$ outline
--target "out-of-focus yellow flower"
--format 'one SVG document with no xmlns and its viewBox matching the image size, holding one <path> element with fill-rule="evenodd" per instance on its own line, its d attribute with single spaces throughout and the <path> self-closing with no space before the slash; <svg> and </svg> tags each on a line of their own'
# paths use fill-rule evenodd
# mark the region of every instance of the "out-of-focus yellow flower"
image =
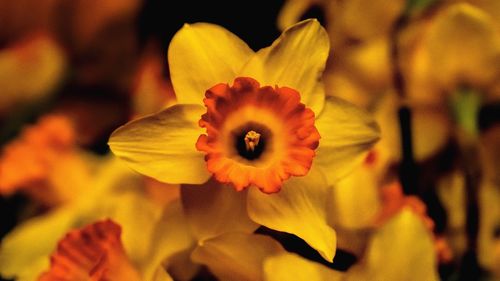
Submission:
<svg viewBox="0 0 500 281">
<path fill-rule="evenodd" d="M 484 11 L 467 3 L 456 3 L 444 7 L 428 18 L 416 23 L 408 30 L 403 38 L 401 47 L 403 71 L 407 81 L 407 92 L 411 100 L 420 103 L 428 103 L 443 102 L 461 88 L 466 87 L 483 93 L 486 99 L 491 98 L 492 92 L 500 74 L 500 32 L 494 18 L 487 13 L 499 13 L 495 11 Z M 499 8 L 492 5 L 492 9 Z"/>
<path fill-rule="evenodd" d="M 203 23 L 184 26 L 173 38 L 169 48 L 169 61 L 171 77 L 178 103 L 157 114 L 133 121 L 114 132 L 109 141 L 112 151 L 139 172 L 165 182 L 197 185 L 182 194 L 189 219 L 211 225 L 194 235 L 201 241 L 232 230 L 251 232 L 257 228 L 257 223 L 278 230 L 292 233 L 304 239 L 326 259 L 332 260 L 335 249 L 335 232 L 326 222 L 329 186 L 363 159 L 363 154 L 378 138 L 378 127 L 368 116 L 347 103 L 335 98 L 325 98 L 323 87 L 318 78 L 322 73 L 329 49 L 327 34 L 316 20 L 307 20 L 290 27 L 269 47 L 255 53 L 237 37 L 221 27 Z M 252 185 L 247 192 L 237 192 L 220 183 L 231 183 L 238 191 Z M 255 150 L 246 148 L 246 142 L 252 142 Z M 247 137 L 252 130 L 261 137 Z M 309 228 L 302 227 L 307 220 Z"/>
<path fill-rule="evenodd" d="M 331 1 L 315 0 L 288 0 L 283 7 L 278 18 L 278 26 L 283 29 L 299 20 L 306 10 L 313 6 L 319 6 L 324 10 L 325 22 L 330 38 L 334 55 L 329 61 L 325 77 L 325 83 L 328 95 L 333 95 L 341 97 L 360 106 L 367 107 L 371 106 L 375 98 L 391 87 L 392 77 L 391 78 L 390 43 L 389 37 L 394 23 L 403 10 L 405 2 L 400 0 L 393 1 L 375 0 L 377 1 L 361 0 L 343 1 L 335 0 Z"/>
<path fill-rule="evenodd" d="M 72 200 L 87 190 L 87 184 L 90 178 L 90 170 L 78 151 L 75 141 L 75 132 L 71 122 L 62 115 L 48 115 L 41 118 L 37 124 L 25 128 L 17 139 L 4 147 L 0 160 L 0 194 L 9 195 L 18 191 L 23 191 L 45 206 L 55 206 Z M 71 188 L 68 188 L 68 182 L 71 182 Z"/>
<path fill-rule="evenodd" d="M 2 86 L 0 97 L 0 115 L 4 114 L 19 104 L 32 101 L 39 100 L 53 93 L 63 77 L 66 61 L 65 56 L 60 48 L 51 37 L 45 34 L 37 34 L 26 37 L 22 40 L 16 42 L 6 48 L 0 50 L 0 83 Z"/>
</svg>

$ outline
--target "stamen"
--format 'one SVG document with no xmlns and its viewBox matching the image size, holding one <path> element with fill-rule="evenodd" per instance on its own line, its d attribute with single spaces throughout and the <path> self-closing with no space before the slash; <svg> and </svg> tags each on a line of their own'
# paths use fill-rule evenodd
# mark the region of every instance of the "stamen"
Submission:
<svg viewBox="0 0 500 281">
<path fill-rule="evenodd" d="M 258 146 L 260 139 L 260 134 L 252 130 L 248 132 L 247 133 L 244 139 L 246 147 L 246 150 L 249 151 L 254 152 L 256 146 Z"/>
</svg>

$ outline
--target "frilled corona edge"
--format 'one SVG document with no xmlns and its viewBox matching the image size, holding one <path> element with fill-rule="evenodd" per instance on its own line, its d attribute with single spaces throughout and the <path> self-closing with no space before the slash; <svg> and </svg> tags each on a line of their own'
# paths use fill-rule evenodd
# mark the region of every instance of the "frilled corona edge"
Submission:
<svg viewBox="0 0 500 281">
<path fill-rule="evenodd" d="M 319 144 L 320 135 L 314 124 L 315 116 L 313 111 L 300 102 L 300 94 L 293 89 L 285 87 L 260 86 L 256 80 L 246 77 L 240 77 L 235 79 L 233 86 L 225 84 L 218 84 L 206 91 L 204 102 L 207 110 L 199 122 L 200 127 L 206 128 L 207 134 L 201 135 L 196 144 L 197 149 L 206 153 L 207 168 L 219 182 L 232 184 L 236 190 L 242 190 L 251 185 L 258 186 L 264 193 L 273 193 L 279 191 L 283 182 L 292 176 L 303 176 L 307 174 L 312 164 L 316 149 Z"/>
<path fill-rule="evenodd" d="M 85 280 L 100 281 L 109 280 L 140 281 L 139 277 L 126 255 L 120 238 L 121 234 L 121 227 L 109 219 L 85 226 L 84 228 L 71 231 L 59 242 L 56 251 L 51 255 L 50 262 L 50 268 L 39 277 L 38 281 L 64 281 Z"/>
</svg>

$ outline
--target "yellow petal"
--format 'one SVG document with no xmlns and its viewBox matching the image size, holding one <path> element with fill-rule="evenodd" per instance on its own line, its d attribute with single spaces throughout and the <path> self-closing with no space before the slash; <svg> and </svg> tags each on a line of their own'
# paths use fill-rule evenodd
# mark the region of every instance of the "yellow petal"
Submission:
<svg viewBox="0 0 500 281">
<path fill-rule="evenodd" d="M 250 188 L 248 196 L 247 207 L 251 219 L 260 224 L 275 230 L 291 233 L 301 238 L 320 253 L 327 261 L 332 261 L 336 250 L 336 237 L 335 232 L 327 223 L 328 210 L 327 205 L 328 198 L 331 196 L 325 177 L 320 171 L 313 166 L 307 175 L 303 177 L 294 177 L 284 182 L 284 185 L 280 192 L 272 194 L 264 194 L 255 187 Z"/>
<path fill-rule="evenodd" d="M 279 29 L 283 31 L 294 24 L 300 21 L 300 20 L 303 15 L 312 4 L 316 0 L 286 0 L 281 9 L 278 15 L 277 24 Z"/>
<path fill-rule="evenodd" d="M 99 204 L 95 207 L 96 211 L 80 215 L 89 222 L 91 222 L 99 218 L 104 218 L 108 217 L 112 219 L 120 225 L 122 229 L 122 240 L 126 251 L 134 262 L 145 259 L 148 254 L 148 251 L 154 242 L 150 239 L 144 239 L 153 236 L 155 226 L 160 220 L 162 213 L 162 209 L 145 195 L 137 191 L 124 191 L 108 194 L 107 202 Z"/>
<path fill-rule="evenodd" d="M 218 83 L 232 83 L 234 79 L 243 66 L 254 53 L 245 43 L 232 33 L 223 28 L 213 24 L 203 23 L 198 23 L 194 24 L 185 24 L 176 34 L 171 41 L 168 52 L 168 56 L 171 78 L 178 103 L 195 104 L 203 105 L 203 100 L 206 90 Z"/>
<path fill-rule="evenodd" d="M 325 66 L 329 51 L 329 41 L 327 33 L 317 20 L 305 20 L 289 28 L 269 47 L 260 50 L 249 62 L 244 68 L 241 75 L 252 77 L 259 81 L 261 85 L 289 87 L 299 91 L 301 95 L 301 101 L 308 106 L 317 114 L 322 110 L 324 102 L 324 89 L 323 84 L 320 79 Z"/>
<path fill-rule="evenodd" d="M 321 264 L 307 260 L 295 254 L 286 253 L 279 255 L 270 257 L 264 262 L 265 280 L 270 281 L 292 280 L 297 281 L 322 281 L 326 280 L 333 281 L 339 281 L 343 280 L 343 273 L 332 270 Z"/>
<path fill-rule="evenodd" d="M 447 9 L 439 15 L 429 32 L 427 42 L 427 46 L 429 54 L 429 60 L 433 63 L 429 75 L 434 78 L 447 89 L 451 90 L 455 87 L 468 83 L 474 86 L 483 86 L 493 81 L 498 77 L 500 69 L 500 37 L 493 21 L 488 15 L 479 9 L 467 4 L 463 3 L 454 5 Z"/>
<path fill-rule="evenodd" d="M 203 107 L 195 105 L 175 105 L 159 113 L 132 121 L 116 130 L 111 136 L 109 142 L 110 147 L 114 154 L 126 162 L 133 169 L 142 174 L 149 176 L 166 183 L 183 183 L 200 184 L 206 182 L 210 176 L 206 168 L 203 154 L 196 150 L 195 145 L 198 138 L 203 132 L 197 123 L 201 116 L 206 111 Z"/>
<path fill-rule="evenodd" d="M 155 226 L 151 240 L 152 240 L 149 256 L 144 260 L 146 264 L 143 271 L 144 280 L 155 280 L 152 276 L 159 276 L 157 270 L 160 265 L 170 270 L 172 267 L 176 266 L 177 259 L 177 254 L 194 248 L 195 240 L 189 229 L 186 218 L 181 206 L 180 201 L 174 201 L 166 207 L 160 220 Z M 189 276 L 174 276 L 181 280 L 191 280 L 192 269 L 198 269 L 194 264 L 182 264 L 183 266 L 181 273 Z M 164 275 L 162 271 L 160 275 Z"/>
<path fill-rule="evenodd" d="M 365 260 L 361 263 L 353 267 L 347 272 L 348 280 L 372 280 L 377 281 L 394 280 L 417 281 L 425 280 L 429 281 L 438 280 L 436 254 L 431 236 L 418 216 L 408 209 L 403 209 L 400 213 L 389 221 L 375 233 L 367 250 Z"/>
<path fill-rule="evenodd" d="M 379 127 L 371 116 L 345 101 L 334 97 L 328 97 L 323 111 L 316 121 L 316 127 L 319 131 L 321 136 L 320 142 L 314 162 L 317 166 L 321 168 L 326 176 L 329 184 L 333 184 L 341 177 L 345 175 L 364 159 L 365 152 L 377 142 L 379 138 Z"/>
<path fill-rule="evenodd" d="M 365 165 L 361 165 L 348 175 L 337 182 L 332 190 L 332 202 L 331 206 L 332 222 L 334 226 L 339 226 L 350 229 L 361 229 L 371 227 L 378 211 L 380 207 L 379 190 L 379 183 L 374 171 Z"/>
<path fill-rule="evenodd" d="M 74 219 L 74 213 L 66 209 L 61 210 L 39 217 L 30 220 L 17 227 L 5 237 L 2 241 L 0 249 L 0 275 L 5 278 L 12 278 L 16 277 L 28 280 L 35 280 L 39 274 L 49 266 L 49 255 L 56 246 L 58 241 L 72 224 Z"/>
<path fill-rule="evenodd" d="M 189 223 L 193 230 L 195 236 L 200 241 L 214 237 L 227 232 L 238 232 L 251 233 L 258 228 L 257 224 L 249 219 L 246 208 L 247 191 L 239 192 L 229 186 L 220 184 L 213 179 L 202 185 L 183 185 L 181 189 L 181 197 L 184 209 Z"/>
<path fill-rule="evenodd" d="M 349 72 L 358 77 L 363 84 L 369 86 L 370 90 L 375 94 L 380 91 L 387 89 L 392 81 L 391 70 L 389 39 L 385 37 L 375 40 L 371 40 L 361 45 L 349 48 L 346 51 L 345 57 L 343 57 L 345 66 Z"/>
<path fill-rule="evenodd" d="M 263 280 L 263 263 L 266 258 L 285 251 L 278 242 L 269 237 L 256 234 L 228 233 L 206 241 L 201 245 L 196 248 L 192 255 L 193 260 L 208 266 L 213 273 L 221 280 L 229 280 L 254 281 Z"/>
</svg>

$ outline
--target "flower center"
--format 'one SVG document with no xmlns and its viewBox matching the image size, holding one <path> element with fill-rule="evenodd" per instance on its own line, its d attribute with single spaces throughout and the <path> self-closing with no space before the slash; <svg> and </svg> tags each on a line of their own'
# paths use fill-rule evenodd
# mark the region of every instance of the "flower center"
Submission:
<svg viewBox="0 0 500 281">
<path fill-rule="evenodd" d="M 236 190 L 242 190 L 251 185 L 259 187 L 263 192 L 268 193 L 278 192 L 283 182 L 292 176 L 303 176 L 308 173 L 319 142 L 320 135 L 314 125 L 314 113 L 300 102 L 300 94 L 291 88 L 266 86 L 260 87 L 259 83 L 251 78 L 241 77 L 235 79 L 233 86 L 225 84 L 218 84 L 208 90 L 205 95 L 204 103 L 207 108 L 207 113 L 203 114 L 199 123 L 201 127 L 206 128 L 206 134 L 201 135 L 197 142 L 196 146 L 199 151 L 205 152 L 206 156 L 207 168 L 219 182 L 232 184 Z"/>
<path fill-rule="evenodd" d="M 263 125 L 258 123 L 252 122 L 248 122 L 248 123 L 236 129 L 232 132 L 234 144 L 236 150 L 236 154 L 245 159 L 250 161 L 257 160 L 267 152 L 269 153 L 269 149 L 271 145 L 272 135 L 270 130 Z"/>
<path fill-rule="evenodd" d="M 258 133 L 252 130 L 245 135 L 244 139 L 246 147 L 246 151 L 249 152 L 253 152 L 255 151 L 255 147 L 258 146 L 260 138 L 261 135 Z"/>
</svg>

